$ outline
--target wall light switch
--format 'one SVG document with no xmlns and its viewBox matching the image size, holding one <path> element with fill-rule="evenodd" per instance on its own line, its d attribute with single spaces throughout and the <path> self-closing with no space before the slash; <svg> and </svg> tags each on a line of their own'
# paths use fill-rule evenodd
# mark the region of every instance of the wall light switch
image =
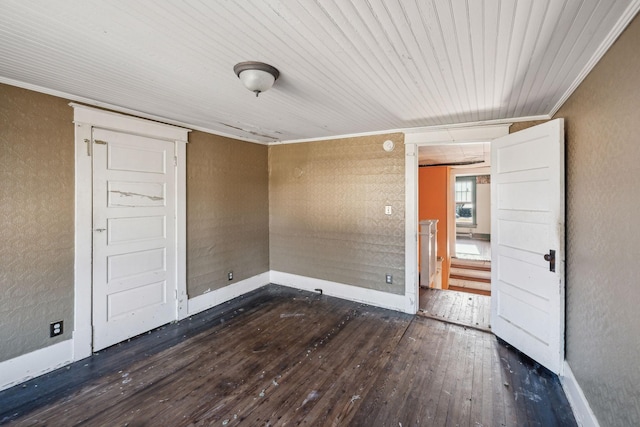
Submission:
<svg viewBox="0 0 640 427">
<path fill-rule="evenodd" d="M 392 206 L 390 205 L 386 205 L 385 208 L 385 214 L 387 215 L 391 215 L 392 213 Z"/>
</svg>

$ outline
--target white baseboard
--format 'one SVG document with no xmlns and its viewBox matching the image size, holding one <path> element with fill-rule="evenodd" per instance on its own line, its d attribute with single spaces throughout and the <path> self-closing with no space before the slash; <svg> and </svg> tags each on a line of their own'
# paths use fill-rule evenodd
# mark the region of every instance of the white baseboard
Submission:
<svg viewBox="0 0 640 427">
<path fill-rule="evenodd" d="M 0 363 L 0 390 L 3 390 L 71 363 L 73 356 L 73 340 L 68 340 L 10 359 Z"/>
<path fill-rule="evenodd" d="M 92 355 L 92 328 L 91 324 L 79 326 L 75 331 L 74 329 L 72 337 L 73 345 L 73 361 L 77 361 L 83 359 Z"/>
<path fill-rule="evenodd" d="M 275 271 L 270 272 L 271 283 L 313 292 L 317 289 L 322 289 L 323 293 L 327 295 L 384 308 L 405 312 L 410 305 L 407 302 L 405 295 L 398 295 L 370 289 L 313 278 Z"/>
<path fill-rule="evenodd" d="M 562 386 L 571 406 L 578 425 L 584 427 L 599 427 L 599 423 L 588 402 L 569 365 L 565 359 L 564 364 L 564 371 L 560 379 Z"/>
<path fill-rule="evenodd" d="M 228 286 L 201 295 L 188 300 L 188 315 L 193 315 L 225 302 L 254 290 L 266 285 L 270 283 L 270 272 L 266 272 L 241 281 Z"/>
</svg>

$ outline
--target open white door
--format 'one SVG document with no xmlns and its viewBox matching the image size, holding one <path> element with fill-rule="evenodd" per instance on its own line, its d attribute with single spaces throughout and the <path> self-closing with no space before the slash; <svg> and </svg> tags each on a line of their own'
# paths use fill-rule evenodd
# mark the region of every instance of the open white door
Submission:
<svg viewBox="0 0 640 427">
<path fill-rule="evenodd" d="M 563 119 L 558 119 L 494 140 L 491 146 L 492 273 L 492 330 L 496 335 L 558 375 L 564 359 L 564 231 L 565 225 L 564 202 L 564 136 Z"/>
</svg>

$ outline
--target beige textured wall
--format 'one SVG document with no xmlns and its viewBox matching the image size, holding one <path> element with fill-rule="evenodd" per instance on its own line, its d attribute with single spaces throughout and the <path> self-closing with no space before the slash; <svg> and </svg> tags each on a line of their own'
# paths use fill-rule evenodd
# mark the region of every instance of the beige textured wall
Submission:
<svg viewBox="0 0 640 427">
<path fill-rule="evenodd" d="M 405 196 L 404 139 L 403 134 L 384 135 L 274 146 L 269 147 L 270 246 L 271 268 L 273 270 L 399 294 L 404 294 L 404 212 Z M 395 141 L 395 148 L 391 153 L 383 151 L 382 144 L 387 138 Z M 385 273 L 393 274 L 393 285 L 385 284 Z M 392 216 L 384 215 L 384 206 L 392 204 Z"/>
<path fill-rule="evenodd" d="M 640 20 L 636 18 L 557 114 L 565 119 L 567 157 L 567 359 L 601 426 L 640 426 L 640 370 L 638 362 L 640 351 L 640 266 L 638 261 L 640 236 L 640 189 L 640 59 Z"/>
<path fill-rule="evenodd" d="M 538 125 L 547 122 L 546 120 L 542 120 L 540 121 L 533 121 L 515 122 L 511 125 L 509 129 L 509 133 L 514 133 L 518 131 L 526 129 L 530 127 Z"/>
<path fill-rule="evenodd" d="M 190 133 L 187 149 L 187 276 L 188 296 L 192 298 L 269 270 L 269 240 L 268 151 L 267 146 L 249 143 L 195 131 Z M 229 281 L 226 275 L 229 270 L 234 271 L 234 281 Z"/>
<path fill-rule="evenodd" d="M 63 99 L 0 84 L 0 362 L 70 338 L 73 325 L 74 200 L 74 142 L 73 111 Z M 49 323 L 64 320 L 65 333 L 58 337 L 49 339 Z"/>
</svg>

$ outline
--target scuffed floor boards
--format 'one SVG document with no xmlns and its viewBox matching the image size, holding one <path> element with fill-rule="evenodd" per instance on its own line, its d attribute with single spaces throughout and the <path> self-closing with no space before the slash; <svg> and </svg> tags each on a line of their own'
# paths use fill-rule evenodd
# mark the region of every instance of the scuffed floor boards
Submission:
<svg viewBox="0 0 640 427">
<path fill-rule="evenodd" d="M 0 422 L 15 425 L 208 425 L 314 425 L 384 426 L 445 425 L 476 426 L 576 425 L 557 378 L 485 332 L 284 287 L 270 285 L 215 308 L 102 351 L 92 357 L 0 393 Z"/>
</svg>

